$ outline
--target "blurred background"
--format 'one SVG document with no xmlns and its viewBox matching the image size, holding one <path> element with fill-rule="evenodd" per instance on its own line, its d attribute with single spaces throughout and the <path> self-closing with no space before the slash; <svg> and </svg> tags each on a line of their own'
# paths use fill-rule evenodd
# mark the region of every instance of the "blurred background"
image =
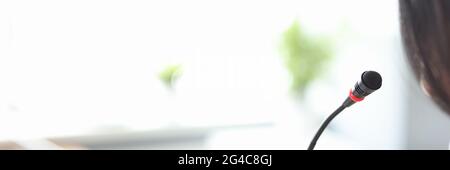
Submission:
<svg viewBox="0 0 450 170">
<path fill-rule="evenodd" d="M 348 109 L 334 120 L 317 144 L 317 149 L 448 149 L 450 138 L 450 118 L 442 113 L 422 92 L 410 72 L 403 55 L 399 29 L 398 2 L 390 0 L 369 1 L 353 0 L 332 1 L 318 0 L 237 1 L 185 0 L 149 1 L 129 0 L 81 0 L 75 1 L 45 0 L 41 1 L 1 0 L 0 5 L 0 149 L 305 149 L 323 119 L 342 103 L 350 89 L 364 70 L 377 70 L 383 77 L 383 87 L 360 103 Z"/>
</svg>

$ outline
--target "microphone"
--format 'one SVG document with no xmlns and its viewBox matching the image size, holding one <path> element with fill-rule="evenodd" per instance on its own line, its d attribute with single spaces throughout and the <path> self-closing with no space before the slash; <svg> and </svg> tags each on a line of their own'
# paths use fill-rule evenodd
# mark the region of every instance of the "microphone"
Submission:
<svg viewBox="0 0 450 170">
<path fill-rule="evenodd" d="M 382 78 L 380 74 L 374 71 L 366 71 L 362 73 L 360 82 L 359 80 L 352 89 L 350 89 L 349 95 L 343 103 L 324 121 L 316 133 L 314 137 L 310 143 L 308 150 L 313 150 L 320 136 L 330 122 L 335 117 L 346 108 L 349 107 L 355 103 L 362 101 L 364 98 L 381 87 L 382 83 Z"/>
</svg>

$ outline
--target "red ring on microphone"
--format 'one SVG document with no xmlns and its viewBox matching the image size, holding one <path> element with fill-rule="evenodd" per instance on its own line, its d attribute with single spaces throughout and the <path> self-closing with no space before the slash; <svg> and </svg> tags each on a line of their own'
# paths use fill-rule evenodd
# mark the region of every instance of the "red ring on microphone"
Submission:
<svg viewBox="0 0 450 170">
<path fill-rule="evenodd" d="M 351 100 L 355 102 L 359 102 L 363 100 L 365 98 L 360 98 L 353 95 L 351 88 L 350 91 L 349 96 Z"/>
</svg>

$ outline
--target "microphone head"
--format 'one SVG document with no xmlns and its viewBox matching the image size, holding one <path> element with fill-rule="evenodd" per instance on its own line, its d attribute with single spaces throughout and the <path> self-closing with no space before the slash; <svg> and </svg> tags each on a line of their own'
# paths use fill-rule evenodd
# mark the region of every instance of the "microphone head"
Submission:
<svg viewBox="0 0 450 170">
<path fill-rule="evenodd" d="M 382 83 L 382 79 L 380 74 L 374 71 L 364 71 L 361 76 L 361 80 L 356 83 L 354 87 L 353 94 L 355 96 L 362 99 L 366 96 L 377 90 L 381 87 Z"/>
<path fill-rule="evenodd" d="M 367 96 L 381 87 L 382 83 L 382 78 L 380 74 L 374 71 L 365 71 L 361 76 L 361 80 L 356 83 L 353 89 L 351 89 L 348 97 L 343 104 L 343 106 L 348 107 L 357 102 L 361 101 Z"/>
<path fill-rule="evenodd" d="M 369 88 L 373 90 L 377 90 L 381 87 L 382 83 L 382 78 L 380 74 L 374 71 L 365 71 L 361 76 L 361 80 L 364 85 Z"/>
</svg>

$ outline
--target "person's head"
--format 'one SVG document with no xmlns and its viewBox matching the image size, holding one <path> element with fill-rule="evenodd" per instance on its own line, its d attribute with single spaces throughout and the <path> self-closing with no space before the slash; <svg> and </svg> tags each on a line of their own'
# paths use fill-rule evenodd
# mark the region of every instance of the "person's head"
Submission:
<svg viewBox="0 0 450 170">
<path fill-rule="evenodd" d="M 445 111 L 450 114 L 450 0 L 399 0 L 401 25 L 401 31 L 406 54 L 410 64 L 417 78 L 428 95 Z"/>
</svg>

